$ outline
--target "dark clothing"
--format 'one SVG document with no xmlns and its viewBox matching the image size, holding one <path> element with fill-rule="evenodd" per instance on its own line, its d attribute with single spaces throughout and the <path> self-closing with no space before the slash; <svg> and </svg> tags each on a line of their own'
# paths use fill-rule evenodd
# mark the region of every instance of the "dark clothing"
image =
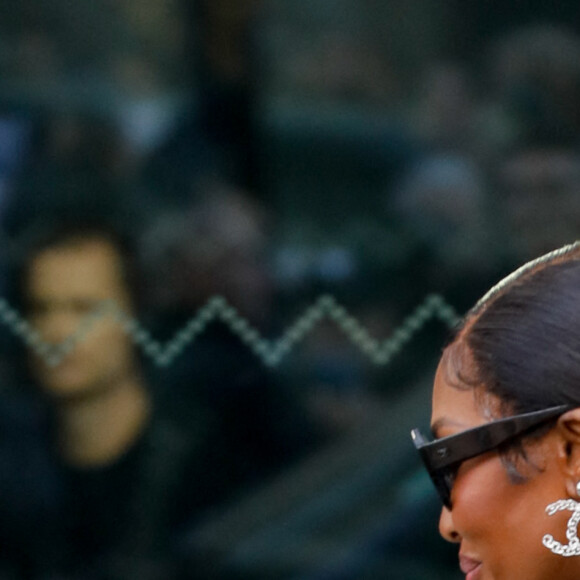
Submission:
<svg viewBox="0 0 580 580">
<path fill-rule="evenodd" d="M 64 541 L 63 561 L 66 577 L 100 579 L 150 578 L 169 579 L 177 576 L 179 556 L 176 549 L 176 537 L 180 528 L 187 528 L 211 501 L 214 491 L 203 476 L 208 470 L 206 446 L 209 442 L 208 433 L 198 427 L 198 433 L 184 430 L 165 418 L 155 417 L 142 437 L 126 454 L 113 464 L 96 469 L 76 469 L 62 466 L 61 472 L 65 493 L 61 537 Z"/>
<path fill-rule="evenodd" d="M 31 423 L 20 420 L 17 431 L 11 421 L 9 438 L 2 441 L 6 449 L 17 444 L 19 455 L 2 453 L 6 469 L 12 480 L 3 485 L 5 494 L 0 498 L 2 551 L 0 555 L 0 579 L 115 580 L 143 580 L 210 579 L 213 575 L 206 569 L 198 574 L 196 555 L 180 553 L 180 536 L 189 530 L 211 505 L 223 499 L 226 490 L 214 480 L 216 471 L 210 463 L 220 457 L 218 432 L 214 432 L 205 412 L 189 409 L 189 424 L 181 424 L 158 406 L 148 426 L 138 441 L 114 463 L 98 468 L 76 469 L 59 462 L 40 441 L 39 430 L 32 436 Z M 14 473 L 18 462 L 29 465 L 27 472 Z"/>
<path fill-rule="evenodd" d="M 12 495 L 28 504 L 24 529 L 13 538 L 14 526 L 0 526 L 0 534 L 12 541 L 8 551 L 0 555 L 0 580 L 35 580 L 230 580 L 243 578 L 238 571 L 224 569 L 219 554 L 198 553 L 205 549 L 190 541 L 196 530 L 211 514 L 212 508 L 222 508 L 299 454 L 307 445 L 296 445 L 292 432 L 303 424 L 281 420 L 280 406 L 287 408 L 275 395 L 282 396 L 261 376 L 259 364 L 245 365 L 233 356 L 230 364 L 215 374 L 222 379 L 229 378 L 229 389 L 219 380 L 200 380 L 207 388 L 201 389 L 187 380 L 189 391 L 172 376 L 172 388 L 155 394 L 151 420 L 142 435 L 128 451 L 115 462 L 98 468 L 77 469 L 61 463 L 49 448 L 51 429 L 39 430 L 32 436 L 30 424 L 20 428 L 38 449 L 22 449 L 20 463 L 35 455 L 42 459 L 42 471 L 30 465 L 29 492 L 25 500 L 19 497 L 19 482 L 12 483 Z M 0 508 L 13 520 L 18 520 L 11 511 L 15 505 L 6 504 L 0 496 Z M 2 575 L 2 561 L 14 575 Z M 10 438 L 18 438 L 14 429 L 10 428 Z M 197 369 L 196 378 L 204 376 L 202 369 Z M 42 499 L 45 505 L 42 512 L 37 508 Z M 7 466 L 6 471 L 13 474 L 14 467 Z M 43 489 L 51 481 L 50 489 Z"/>
<path fill-rule="evenodd" d="M 41 410 L 27 398 L 3 392 L 0 404 L 0 578 L 4 580 L 27 577 L 30 571 L 30 553 L 36 554 L 38 558 L 43 560 L 49 556 L 49 550 L 45 540 L 50 536 L 50 525 L 57 511 L 58 497 L 58 482 L 45 445 L 40 426 Z"/>
</svg>

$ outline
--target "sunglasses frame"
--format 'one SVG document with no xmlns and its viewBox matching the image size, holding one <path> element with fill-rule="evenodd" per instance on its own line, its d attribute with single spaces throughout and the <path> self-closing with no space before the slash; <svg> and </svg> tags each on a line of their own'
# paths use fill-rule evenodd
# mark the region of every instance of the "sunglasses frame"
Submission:
<svg viewBox="0 0 580 580">
<path fill-rule="evenodd" d="M 445 507 L 451 510 L 451 492 L 455 471 L 463 461 L 477 456 L 497 448 L 512 439 L 561 415 L 573 407 L 569 405 L 561 405 L 537 411 L 517 415 L 492 421 L 456 434 L 430 441 L 425 438 L 419 429 L 412 429 L 411 434 L 415 447 L 419 453 L 426 468 Z"/>
</svg>

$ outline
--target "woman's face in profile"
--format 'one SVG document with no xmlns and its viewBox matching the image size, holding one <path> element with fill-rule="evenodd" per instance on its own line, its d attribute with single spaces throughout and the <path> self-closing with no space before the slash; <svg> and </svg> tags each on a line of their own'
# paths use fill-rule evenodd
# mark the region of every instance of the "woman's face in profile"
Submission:
<svg viewBox="0 0 580 580">
<path fill-rule="evenodd" d="M 538 442 L 526 444 L 526 459 L 513 459 L 520 478 L 511 477 L 498 451 L 491 451 L 461 463 L 451 493 L 452 510 L 443 508 L 440 520 L 440 533 L 446 540 L 459 544 L 459 564 L 467 580 L 578 580 L 580 576 L 580 558 L 565 558 L 551 553 L 542 543 L 543 536 L 549 533 L 563 543 L 567 543 L 565 532 L 570 512 L 560 512 L 553 516 L 547 516 L 545 509 L 548 504 L 568 496 L 563 475 L 556 459 L 559 440 L 558 430 L 553 429 Z M 433 394 L 432 427 L 436 438 L 452 435 L 498 418 L 499 399 L 478 389 L 462 387 L 457 373 L 474 376 L 470 357 L 465 354 L 458 356 L 449 356 L 449 348 L 443 356 L 436 373 Z"/>
</svg>

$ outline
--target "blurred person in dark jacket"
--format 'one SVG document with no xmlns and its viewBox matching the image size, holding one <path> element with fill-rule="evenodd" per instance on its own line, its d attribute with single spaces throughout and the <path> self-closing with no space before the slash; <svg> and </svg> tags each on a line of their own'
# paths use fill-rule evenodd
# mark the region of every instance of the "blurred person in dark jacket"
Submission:
<svg viewBox="0 0 580 580">
<path fill-rule="evenodd" d="M 177 548 L 180 529 L 188 528 L 203 511 L 219 498 L 225 466 L 216 468 L 217 459 L 223 460 L 216 431 L 212 429 L 209 415 L 189 397 L 187 411 L 178 416 L 151 383 L 130 336 L 113 316 L 104 314 L 58 363 L 30 351 L 25 360 L 35 392 L 39 393 L 47 408 L 46 435 L 50 448 L 46 455 L 47 471 L 56 482 L 48 522 L 39 520 L 41 551 L 25 541 L 17 566 L 35 579 L 51 573 L 66 578 L 164 578 L 176 578 L 183 573 Z M 17 302 L 35 331 L 53 348 L 75 335 L 84 319 L 109 300 L 130 316 L 137 316 L 136 278 L 132 252 L 123 237 L 102 224 L 65 224 L 35 233 L 23 247 L 15 280 L 20 294 Z M 195 568 L 186 577 L 211 578 L 211 571 Z"/>
<path fill-rule="evenodd" d="M 106 303 L 143 323 L 143 287 L 132 242 L 101 220 L 90 222 L 57 222 L 30 231 L 21 244 L 13 273 L 14 293 L 13 302 L 49 348 L 43 356 L 28 348 L 21 360 L 22 372 L 31 385 L 30 394 L 39 397 L 44 408 L 37 454 L 47 464 L 43 481 L 54 481 L 53 489 L 34 491 L 49 511 L 42 523 L 32 514 L 30 521 L 39 528 L 34 546 L 25 536 L 8 556 L 23 577 L 41 578 L 50 573 L 66 579 L 190 579 L 238 578 L 237 571 L 224 569 L 216 554 L 208 554 L 187 540 L 219 504 L 220 508 L 279 469 L 306 448 L 308 431 L 271 376 L 229 331 L 216 329 L 180 357 L 181 363 L 156 372 L 134 344 L 134 338 L 110 311 L 97 312 Z M 97 311 L 96 317 L 83 332 L 83 325 Z M 69 351 L 59 349 L 65 344 L 73 345 Z M 50 354 L 60 356 L 60 360 L 50 360 Z"/>
</svg>

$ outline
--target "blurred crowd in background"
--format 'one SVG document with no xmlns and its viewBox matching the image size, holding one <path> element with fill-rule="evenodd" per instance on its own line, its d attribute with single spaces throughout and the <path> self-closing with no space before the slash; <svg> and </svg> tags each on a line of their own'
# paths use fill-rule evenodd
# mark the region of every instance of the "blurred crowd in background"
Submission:
<svg viewBox="0 0 580 580">
<path fill-rule="evenodd" d="M 167 340 L 214 295 L 222 295 L 268 338 L 275 338 L 321 294 L 331 293 L 379 339 L 387 338 L 429 293 L 440 293 L 460 314 L 495 281 L 520 263 L 577 238 L 580 228 L 580 6 L 571 2 L 502 5 L 499 1 L 373 0 L 164 0 L 80 1 L 1 0 L 0 5 L 0 283 L 7 296 L 12 285 L 10 265 L 25 238 L 41 224 L 102 219 L 134 240 L 141 278 L 138 318 L 161 340 Z M 230 480 L 227 501 L 258 491 L 298 466 L 303 480 L 324 460 L 302 463 L 360 435 L 428 383 L 448 330 L 433 322 L 387 367 L 374 367 L 332 323 L 322 321 L 276 370 L 269 370 L 220 323 L 214 323 L 166 369 L 149 369 L 187 410 L 188 390 L 197 391 L 232 432 L 228 436 L 250 451 L 238 484 Z M 380 552 L 386 536 L 405 537 L 404 515 L 397 515 L 396 497 L 414 486 L 412 459 L 401 460 L 398 453 L 380 458 L 387 467 L 402 461 L 407 478 L 388 483 L 391 503 L 384 509 L 393 525 L 381 535 L 360 537 L 365 507 L 333 530 L 341 546 L 367 546 L 358 554 L 376 567 L 343 563 L 343 572 L 326 567 L 316 576 L 316 564 L 335 557 L 329 544 L 275 570 L 269 562 L 265 578 L 327 579 L 434 578 L 453 558 L 436 541 L 436 508 L 425 507 L 429 522 L 416 515 L 436 554 L 424 573 L 412 553 L 425 551 L 411 540 L 404 549 L 389 547 L 405 562 L 398 573 Z M 12 332 L 2 328 L 2 364 L 6 392 L 19 390 Z M 400 414 L 391 418 L 396 433 L 412 428 Z M 429 409 L 417 409 L 416 420 L 427 421 Z M 392 446 L 403 449 L 408 441 L 392 439 Z"/>
</svg>

